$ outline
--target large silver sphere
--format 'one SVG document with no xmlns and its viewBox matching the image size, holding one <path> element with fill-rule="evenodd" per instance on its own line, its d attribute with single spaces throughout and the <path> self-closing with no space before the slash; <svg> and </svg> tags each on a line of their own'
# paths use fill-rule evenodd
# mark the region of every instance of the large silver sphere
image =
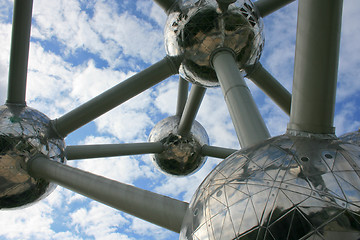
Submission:
<svg viewBox="0 0 360 240">
<path fill-rule="evenodd" d="M 0 107 L 0 209 L 5 208 L 12 208 L 21 207 L 32 203 L 45 197 L 57 186 L 42 179 L 36 179 L 30 176 L 27 171 L 27 163 L 30 158 L 37 154 L 42 154 L 54 161 L 65 163 L 64 152 L 64 141 L 59 138 L 49 138 L 48 134 L 50 129 L 50 121 L 48 117 L 34 109 L 27 107 L 7 105 Z"/>
<path fill-rule="evenodd" d="M 178 176 L 183 176 L 191 174 L 200 169 L 206 161 L 206 157 L 201 155 L 201 147 L 205 144 L 209 144 L 209 138 L 204 128 L 195 120 L 192 126 L 191 131 L 187 136 L 181 136 L 177 134 L 178 127 L 180 119 L 178 116 L 172 116 L 162 120 L 154 126 L 149 136 L 149 142 L 161 142 L 164 146 L 164 151 L 159 154 L 152 154 L 151 159 L 160 170 L 167 174 Z"/>
<path fill-rule="evenodd" d="M 339 139 L 345 142 L 348 142 L 354 144 L 358 146 L 360 146 L 360 129 L 358 130 L 353 132 L 347 133 L 339 137 Z"/>
<path fill-rule="evenodd" d="M 236 152 L 221 163 L 213 170 L 200 186 L 192 199 L 188 210 L 185 216 L 180 235 L 180 239 L 216 239 L 227 240 L 234 239 L 241 240 L 256 239 L 261 240 L 299 239 L 354 240 L 360 238 L 360 147 L 334 139 L 323 139 L 318 136 L 301 137 L 301 136 L 284 135 L 269 140 L 259 145 Z"/>
<path fill-rule="evenodd" d="M 253 4 L 250 0 L 206 0 L 202 1 L 192 0 L 180 0 L 179 3 L 168 16 L 164 31 L 165 37 L 165 46 L 167 54 L 171 56 L 183 55 L 184 59 L 179 70 L 181 76 L 185 79 L 193 83 L 206 87 L 213 87 L 219 85 L 215 72 L 211 66 L 211 54 L 218 49 L 223 48 L 230 48 L 234 53 L 236 61 L 240 69 L 253 64 L 259 60 L 264 44 L 263 27 L 263 23 Z M 227 2 L 230 4 L 227 9 L 221 6 Z"/>
</svg>

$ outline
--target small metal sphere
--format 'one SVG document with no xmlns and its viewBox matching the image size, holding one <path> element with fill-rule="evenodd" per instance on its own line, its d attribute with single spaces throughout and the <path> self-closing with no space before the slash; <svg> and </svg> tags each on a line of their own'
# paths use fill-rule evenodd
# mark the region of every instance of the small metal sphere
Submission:
<svg viewBox="0 0 360 240">
<path fill-rule="evenodd" d="M 184 58 L 179 70 L 180 75 L 185 79 L 193 83 L 206 87 L 214 87 L 219 85 L 215 72 L 211 66 L 211 55 L 216 49 L 225 48 L 231 49 L 234 53 L 236 61 L 240 69 L 256 63 L 259 59 L 264 45 L 263 24 L 262 20 L 253 4 L 250 0 L 207 0 L 203 1 L 187 0 L 179 1 L 179 2 L 168 16 L 164 31 L 165 39 L 165 46 L 167 54 L 171 56 L 177 56 L 182 55 Z"/>
<path fill-rule="evenodd" d="M 27 171 L 27 163 L 34 155 L 39 154 L 46 155 L 50 160 L 65 163 L 64 150 L 64 141 L 59 138 L 49 137 L 50 125 L 50 119 L 38 111 L 29 107 L 13 105 L 4 105 L 0 107 L 0 209 L 23 207 L 33 203 L 49 195 L 57 186 L 42 179 L 36 179 L 29 175 Z"/>
<path fill-rule="evenodd" d="M 152 154 L 151 159 L 161 171 L 167 174 L 178 176 L 185 176 L 193 173 L 200 169 L 206 161 L 206 157 L 201 155 L 201 147 L 205 144 L 209 144 L 209 138 L 204 128 L 195 120 L 192 126 L 191 131 L 187 136 L 181 136 L 177 134 L 177 131 L 180 119 L 178 116 L 171 116 L 160 121 L 152 130 L 149 137 L 149 142 L 161 142 L 164 146 L 164 152 L 157 154 Z"/>
<path fill-rule="evenodd" d="M 273 240 L 282 239 L 360 239 L 360 147 L 339 140 L 334 137 L 316 135 L 308 136 L 297 136 L 287 133 L 286 135 L 275 137 L 253 147 L 241 150 L 233 154 L 218 165 L 208 176 L 199 187 L 192 199 L 182 225 L 180 239 L 194 240 L 203 239 L 241 240 L 250 239 L 269 239 Z"/>
<path fill-rule="evenodd" d="M 348 142 L 354 144 L 358 146 L 360 146 L 360 129 L 358 130 L 353 132 L 347 133 L 339 137 L 339 139 L 345 142 Z"/>
</svg>

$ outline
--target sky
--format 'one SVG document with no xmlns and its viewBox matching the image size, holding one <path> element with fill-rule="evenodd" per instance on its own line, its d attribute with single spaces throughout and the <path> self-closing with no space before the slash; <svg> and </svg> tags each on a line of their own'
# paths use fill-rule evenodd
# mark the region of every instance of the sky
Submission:
<svg viewBox="0 0 360 240">
<path fill-rule="evenodd" d="M 167 15 L 155 4 L 149 0 L 60 0 L 54 1 L 34 0 L 26 100 L 28 105 L 44 113 L 51 119 L 55 119 L 122 81 L 160 60 L 166 55 L 164 45 L 163 30 Z M 139 239 L 176 239 L 179 235 L 101 204 L 59 186 L 49 197 L 25 209 L 6 211 L 0 211 L 0 239 L 62 239 L 118 239 L 122 240 Z M 175 114 L 178 76 L 175 75 L 151 88 L 67 136 L 66 145 L 146 142 L 151 130 L 157 122 L 164 118 Z M 205 177 L 222 159 L 208 158 L 206 164 L 195 174 L 181 178 L 164 175 L 153 165 L 148 155 L 118 157 L 70 161 L 68 164 L 118 181 L 189 202 L 197 187 Z M 356 130 L 360 127 L 359 105 L 360 75 L 360 27 L 359 23 L 360 0 L 344 0 L 338 82 L 334 121 L 337 136 Z M 264 18 L 265 46 L 260 62 L 282 84 L 291 92 L 295 52 L 297 1 Z M 211 145 L 240 149 L 238 142 L 220 87 L 207 90 L 196 120 L 200 122 L 208 132 Z M 0 0 L 0 103 L 4 104 L 6 99 L 13 0 Z M 251 82 L 247 82 L 272 137 L 285 133 L 289 117 L 285 114 Z"/>
</svg>

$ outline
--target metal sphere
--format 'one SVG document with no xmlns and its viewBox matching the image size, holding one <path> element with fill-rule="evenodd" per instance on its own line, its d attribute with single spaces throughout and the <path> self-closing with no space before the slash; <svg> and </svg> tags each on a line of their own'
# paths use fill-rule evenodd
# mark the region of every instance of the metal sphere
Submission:
<svg viewBox="0 0 360 240">
<path fill-rule="evenodd" d="M 284 239 L 360 239 L 360 147 L 335 139 L 315 137 L 293 136 L 288 134 L 271 139 L 253 147 L 236 152 L 221 163 L 214 169 L 199 187 L 192 200 L 184 219 L 179 239 L 220 239 L 224 240 L 267 239 L 275 240 Z"/>
<path fill-rule="evenodd" d="M 240 69 L 255 63 L 259 60 L 264 45 L 263 26 L 263 22 L 253 4 L 250 0 L 207 0 L 203 1 L 187 0 L 179 1 L 179 3 L 168 16 L 164 31 L 165 37 L 165 46 L 167 54 L 171 56 L 183 55 L 184 58 L 179 70 L 180 75 L 185 79 L 193 83 L 206 87 L 214 87 L 219 85 L 215 72 L 211 66 L 211 54 L 218 49 L 223 48 L 231 49 L 234 53 L 236 61 Z"/>
<path fill-rule="evenodd" d="M 358 130 L 353 132 L 347 133 L 339 137 L 339 139 L 345 142 L 348 142 L 354 144 L 358 146 L 360 146 L 360 129 Z"/>
<path fill-rule="evenodd" d="M 209 144 L 209 138 L 204 128 L 195 120 L 192 126 L 191 131 L 187 136 L 181 136 L 177 134 L 177 131 L 180 119 L 178 116 L 171 116 L 160 121 L 152 130 L 149 137 L 149 142 L 161 142 L 164 146 L 164 152 L 157 154 L 152 154 L 151 159 L 161 171 L 167 174 L 178 176 L 183 176 L 191 174 L 200 169 L 206 161 L 206 157 L 201 155 L 201 147 L 205 144 Z"/>
<path fill-rule="evenodd" d="M 64 152 L 64 141 L 59 138 L 53 138 L 48 135 L 50 128 L 50 119 L 38 111 L 34 109 L 27 107 L 12 105 L 0 106 L 0 209 L 9 208 L 23 207 L 47 196 L 55 189 L 56 185 L 48 182 L 42 179 L 37 179 L 30 176 L 27 171 L 27 161 L 37 154 L 42 154 L 54 161 L 65 163 Z"/>
</svg>

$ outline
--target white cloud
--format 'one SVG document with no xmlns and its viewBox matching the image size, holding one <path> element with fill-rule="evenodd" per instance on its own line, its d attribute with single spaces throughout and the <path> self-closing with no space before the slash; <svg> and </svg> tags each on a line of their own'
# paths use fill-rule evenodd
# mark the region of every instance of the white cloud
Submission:
<svg viewBox="0 0 360 240">
<path fill-rule="evenodd" d="M 70 108 L 74 107 L 73 101 L 69 101 L 69 94 L 71 90 L 73 77 L 78 70 L 64 60 L 59 56 L 50 52 L 46 52 L 40 44 L 32 42 L 30 47 L 28 72 L 27 83 L 27 89 L 26 98 L 28 105 L 32 106 L 43 112 L 46 112 L 49 117 L 57 116 Z"/>
<path fill-rule="evenodd" d="M 51 225 L 53 222 L 52 215 L 51 217 L 52 209 L 48 205 L 43 202 L 41 202 L 25 209 L 20 210 L 4 211 L 1 212 L 0 222 L 1 228 L 0 232 L 0 236 L 5 237 L 8 239 L 48 239 L 54 233 L 51 229 Z"/>
<path fill-rule="evenodd" d="M 151 1 L 140 0 L 135 3 L 130 1 L 86 1 L 66 0 L 52 1 L 36 0 L 34 4 L 34 24 L 32 30 L 33 41 L 30 48 L 27 101 L 30 106 L 38 109 L 52 118 L 58 117 L 131 76 L 165 55 L 162 37 L 162 30 L 165 18 L 163 11 Z M 94 202 L 90 202 L 87 198 L 59 186 L 48 198 L 33 206 L 25 209 L 12 211 L 0 211 L 0 238 L 15 239 L 175 239 L 177 235 Z M 177 76 L 169 81 L 165 81 L 153 89 L 144 92 L 95 120 L 95 128 L 90 128 L 93 132 L 87 133 L 87 137 L 79 137 L 78 144 L 98 144 L 146 141 L 148 132 L 162 117 L 175 114 L 177 97 Z M 193 175 L 181 179 L 162 175 L 152 164 L 148 155 L 71 161 L 69 164 L 119 181 L 138 186 L 170 196 L 189 201 L 198 185 L 220 160 L 209 158 L 203 168 Z M 335 122 L 338 135 L 358 128 L 360 120 L 358 115 L 359 65 L 358 53 L 360 38 L 359 26 L 356 20 L 360 7 L 359 0 L 345 0 L 338 95 Z M 266 46 L 261 62 L 286 88 L 291 89 L 292 81 L 296 25 L 296 5 L 295 3 L 265 19 L 266 37 Z M 198 114 L 197 119 L 207 130 L 212 145 L 234 148 L 240 148 L 221 90 L 217 88 L 207 90 Z M 4 102 L 6 98 L 7 72 L 9 62 L 10 34 L 11 28 L 6 13 L 11 7 L 12 1 L 0 1 L 0 16 L 0 101 Z M 269 129 L 273 135 L 281 134 L 285 131 L 288 118 L 251 83 L 249 85 L 260 108 Z M 126 4 L 135 8 L 130 10 L 120 8 Z"/>
<path fill-rule="evenodd" d="M 85 11 L 82 11 L 79 2 L 75 0 L 65 1 L 56 1 L 52 2 L 40 0 L 34 2 L 33 17 L 36 23 L 33 27 L 32 33 L 33 37 L 45 40 L 48 39 L 55 38 L 67 47 L 66 51 L 74 51 L 78 48 L 91 49 L 98 51 L 101 44 L 100 38 L 91 27 L 89 23 L 89 19 Z"/>
<path fill-rule="evenodd" d="M 153 125 L 153 121 L 151 117 L 148 113 L 148 111 L 151 111 L 151 100 L 149 92 L 147 91 L 135 97 L 119 107 L 116 108 L 111 111 L 100 117 L 95 121 L 97 125 L 98 131 L 101 133 L 111 134 L 119 139 L 124 142 L 129 142 L 133 141 L 138 142 L 147 141 L 147 129 Z"/>
<path fill-rule="evenodd" d="M 215 89 L 208 89 L 204 97 L 203 102 L 199 109 L 198 118 L 199 123 L 203 125 L 207 132 L 209 136 L 210 140 L 210 145 L 240 149 L 239 145 L 229 113 L 223 96 L 220 88 Z"/>
<path fill-rule="evenodd" d="M 87 64 L 81 71 L 74 75 L 73 80 L 72 78 L 71 92 L 70 94 L 73 99 L 78 99 L 80 103 L 83 103 L 90 100 L 100 94 L 126 79 L 135 74 L 131 71 L 127 73 L 125 73 L 108 69 L 100 69 L 96 67 L 94 61 L 90 60 Z"/>
<path fill-rule="evenodd" d="M 360 84 L 358 80 L 360 73 L 360 60 L 358 54 L 360 50 L 359 41 L 360 43 L 360 26 L 354 23 L 358 21 L 358 14 L 356 13 L 360 11 L 360 6 L 359 1 L 353 0 L 345 1 L 343 12 L 342 33 L 340 51 L 339 73 L 338 82 L 337 97 L 337 101 L 340 102 L 354 98 L 360 90 Z"/>
<path fill-rule="evenodd" d="M 107 1 L 96 1 L 92 7 L 94 12 L 92 16 L 86 12 L 86 9 L 82 9 L 79 2 L 75 0 L 50 2 L 41 0 L 36 2 L 34 9 L 34 17 L 36 24 L 33 31 L 33 36 L 44 40 L 54 38 L 61 42 L 65 48 L 63 54 L 76 54 L 77 49 L 85 50 L 98 55 L 112 67 L 120 65 L 125 66 L 130 63 L 118 57 L 124 54 L 129 57 L 142 59 L 145 63 L 152 63 L 158 60 L 165 55 L 162 43 L 162 31 L 159 27 L 155 27 L 131 14 L 125 11 L 119 14 L 119 8 L 117 2 L 111 0 Z"/>
<path fill-rule="evenodd" d="M 73 235 L 75 234 L 69 231 L 65 231 L 67 232 L 60 232 L 56 233 L 50 237 L 52 238 L 50 239 L 57 240 L 79 240 L 84 239 L 80 236 Z"/>
<path fill-rule="evenodd" d="M 336 130 L 336 134 L 339 136 L 343 134 L 348 132 L 352 132 L 358 130 L 360 127 L 360 121 L 357 117 L 359 110 L 358 104 L 353 101 L 349 101 L 351 102 L 348 102 L 342 106 L 340 111 L 335 115 L 334 123 L 335 123 Z"/>
<path fill-rule="evenodd" d="M 0 58 L 0 102 L 1 104 L 5 102 L 6 98 L 7 91 L 8 71 L 9 62 L 10 48 L 11 25 L 9 24 L 2 24 L 4 23 L 0 24 L 0 53 L 1 51 Z"/>
<path fill-rule="evenodd" d="M 148 16 L 152 19 L 158 24 L 160 28 L 163 28 L 166 20 L 166 15 L 163 9 L 161 9 L 158 5 L 153 2 L 155 1 L 145 0 L 138 0 L 136 3 L 136 7 L 137 11 L 139 11 Z"/>
<path fill-rule="evenodd" d="M 160 29 L 154 29 L 154 27 L 138 18 L 125 12 L 119 16 L 113 8 L 108 5 L 105 6 L 102 2 L 98 2 L 95 7 L 95 13 L 92 24 L 99 34 L 108 41 L 116 42 L 122 48 L 121 53 L 128 55 L 142 58 L 146 62 L 154 62 L 164 56 L 164 52 L 162 42 L 162 33 Z"/>
<path fill-rule="evenodd" d="M 71 219 L 72 219 L 71 223 L 75 228 L 84 233 L 88 236 L 92 236 L 96 239 L 116 239 L 127 240 L 134 239 L 118 232 L 118 228 L 122 227 L 123 225 L 128 224 L 128 220 L 123 217 L 120 212 L 116 210 L 102 204 L 93 201 L 89 203 L 89 208 L 81 208 L 77 210 L 70 214 Z"/>
<path fill-rule="evenodd" d="M 263 55 L 260 60 L 265 68 L 280 82 L 289 90 L 291 90 L 293 75 L 294 62 L 295 44 L 297 20 L 297 2 L 295 2 L 268 16 L 264 19 L 265 31 L 265 45 Z"/>
<path fill-rule="evenodd" d="M 11 6 L 13 1 L 9 0 L 2 0 L 0 3 L 0 19 L 6 21 L 6 20 L 10 20 L 9 17 L 10 14 L 12 10 Z"/>
<path fill-rule="evenodd" d="M 86 138 L 82 141 L 79 142 L 79 145 L 83 145 L 98 144 L 111 144 L 116 143 L 116 138 L 112 138 L 104 136 L 98 136 L 88 135 L 90 136 L 86 136 Z"/>
<path fill-rule="evenodd" d="M 159 182 L 157 186 L 153 190 L 158 193 L 182 200 L 183 201 L 189 202 L 197 188 L 200 184 L 216 165 L 220 163 L 223 159 L 207 158 L 207 159 L 204 165 L 201 169 L 195 173 L 189 176 L 181 177 L 177 177 L 166 175 L 166 180 Z"/>
<path fill-rule="evenodd" d="M 70 161 L 69 164 L 89 172 L 99 175 L 128 184 L 133 184 L 137 180 L 143 178 L 154 178 L 153 168 L 143 164 L 143 162 L 138 157 L 134 156 L 124 156 L 122 157 L 100 158 L 84 160 Z M 90 136 L 79 144 L 106 144 L 115 143 L 115 138 L 98 137 Z"/>
<path fill-rule="evenodd" d="M 176 234 L 174 234 L 162 228 L 150 223 L 134 217 L 129 217 L 133 220 L 129 228 L 129 230 L 133 231 L 137 234 L 143 237 L 142 239 L 148 239 L 149 236 L 154 237 L 156 236 L 156 239 L 174 239 L 175 236 L 177 238 Z"/>
<path fill-rule="evenodd" d="M 161 83 L 154 94 L 155 101 L 155 105 L 161 113 L 165 113 L 171 116 L 176 114 L 177 97 L 178 81 L 167 81 L 162 83 Z"/>
</svg>

